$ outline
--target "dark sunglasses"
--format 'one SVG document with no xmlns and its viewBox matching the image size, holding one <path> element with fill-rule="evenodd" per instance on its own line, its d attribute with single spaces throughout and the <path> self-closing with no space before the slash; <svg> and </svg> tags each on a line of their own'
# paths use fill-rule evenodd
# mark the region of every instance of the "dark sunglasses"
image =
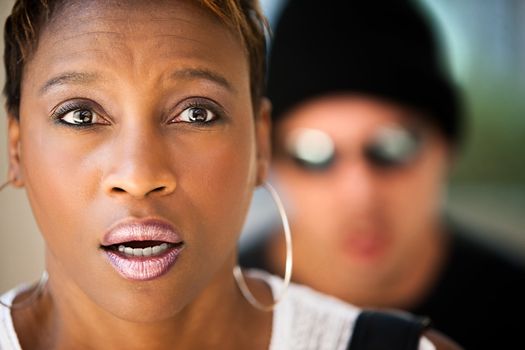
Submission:
<svg viewBox="0 0 525 350">
<path fill-rule="evenodd" d="M 415 129 L 398 126 L 390 126 L 379 129 L 374 136 L 363 148 L 363 156 L 371 166 L 381 169 L 389 169 L 400 168 L 410 163 L 419 153 L 422 147 L 422 134 Z M 308 129 L 298 129 L 288 135 L 285 146 L 285 151 L 288 156 L 293 159 L 298 166 L 306 170 L 317 171 L 327 171 L 337 162 L 338 154 L 334 141 L 327 133 L 317 129 Z"/>
</svg>

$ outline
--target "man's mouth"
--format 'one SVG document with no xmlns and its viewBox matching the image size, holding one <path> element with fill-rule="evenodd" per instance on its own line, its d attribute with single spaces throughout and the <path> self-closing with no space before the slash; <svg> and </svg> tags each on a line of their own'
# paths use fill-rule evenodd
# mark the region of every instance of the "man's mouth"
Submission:
<svg viewBox="0 0 525 350">
<path fill-rule="evenodd" d="M 389 239 L 385 235 L 374 232 L 361 232 L 347 235 L 343 242 L 342 247 L 345 253 L 355 261 L 366 262 L 372 262 L 381 257 L 386 251 L 387 247 L 389 244 Z"/>
</svg>

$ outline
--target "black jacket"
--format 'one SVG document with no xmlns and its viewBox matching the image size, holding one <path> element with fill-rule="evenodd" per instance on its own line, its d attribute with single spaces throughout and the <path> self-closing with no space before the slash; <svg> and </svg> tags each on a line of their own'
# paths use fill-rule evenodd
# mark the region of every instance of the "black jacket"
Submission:
<svg viewBox="0 0 525 350">
<path fill-rule="evenodd" d="M 432 326 L 450 337 L 468 350 L 487 349 L 508 349 L 525 348 L 525 338 L 521 332 L 525 332 L 525 267 L 521 262 L 512 260 L 494 249 L 471 238 L 472 234 L 465 234 L 465 230 L 452 225 L 451 230 L 451 245 L 445 266 L 435 285 L 420 305 L 408 311 L 417 315 L 426 316 L 432 320 Z M 260 242 L 241 254 L 240 262 L 243 267 L 248 267 L 266 269 L 264 242 Z"/>
</svg>

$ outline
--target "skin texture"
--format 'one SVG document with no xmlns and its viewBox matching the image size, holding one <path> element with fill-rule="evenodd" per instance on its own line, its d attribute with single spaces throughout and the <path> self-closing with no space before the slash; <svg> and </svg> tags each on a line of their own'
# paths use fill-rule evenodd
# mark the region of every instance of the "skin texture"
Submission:
<svg viewBox="0 0 525 350">
<path fill-rule="evenodd" d="M 57 13 L 41 34 L 37 50 L 24 69 L 19 122 L 11 116 L 9 127 L 10 174 L 17 186 L 24 186 L 46 245 L 46 265 L 50 278 L 45 294 L 33 307 L 13 312 L 16 327 L 23 348 L 69 349 L 97 348 L 156 349 L 174 348 L 197 349 L 221 346 L 231 348 L 268 348 L 272 314 L 257 312 L 242 298 L 235 285 L 231 272 L 236 260 L 236 243 L 254 188 L 265 178 L 269 154 L 269 105 L 266 101 L 254 113 L 250 93 L 248 61 L 240 38 L 206 10 L 189 1 L 137 2 L 123 6 L 116 1 L 92 1 L 68 6 Z M 107 229 L 120 219 L 152 217 L 167 220 L 184 240 L 184 249 L 173 268 L 157 279 L 140 282 L 124 279 L 111 267 L 100 248 L 102 238 Z M 71 101 L 96 114 L 96 125 L 82 129 L 60 124 L 53 112 Z M 195 104 L 216 113 L 218 120 L 205 125 L 180 121 L 185 110 Z M 272 300 L 268 287 L 250 280 L 250 285 L 263 303 Z M 231 337 L 231 330 L 243 329 L 242 335 Z"/>
<path fill-rule="evenodd" d="M 276 181 L 288 207 L 294 242 L 294 280 L 361 306 L 400 308 L 408 307 L 424 295 L 440 267 L 446 244 L 441 234 L 440 219 L 441 197 L 450 162 L 450 151 L 444 138 L 430 126 L 422 124 L 412 111 L 371 97 L 356 95 L 336 95 L 307 101 L 284 116 L 276 126 L 276 155 L 273 165 Z M 424 144 L 420 154 L 407 165 L 393 169 L 377 168 L 367 162 L 363 155 L 363 149 L 383 127 L 403 124 L 418 128 L 423 133 Z M 312 128 L 325 131 L 334 141 L 339 161 L 327 172 L 307 172 L 280 151 L 287 136 L 299 128 Z M 275 272 L 283 271 L 284 244 L 277 234 L 270 250 Z"/>
</svg>

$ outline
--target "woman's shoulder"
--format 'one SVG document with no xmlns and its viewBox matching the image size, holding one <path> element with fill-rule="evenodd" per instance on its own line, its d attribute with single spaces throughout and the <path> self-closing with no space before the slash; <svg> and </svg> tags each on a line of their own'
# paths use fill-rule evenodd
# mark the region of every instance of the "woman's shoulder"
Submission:
<svg viewBox="0 0 525 350">
<path fill-rule="evenodd" d="M 21 350 L 21 347 L 16 334 L 14 327 L 10 308 L 0 304 L 0 349 Z M 11 290 L 0 296 L 0 300 L 1 300 L 3 304 L 10 305 L 16 297 L 17 295 L 21 293 L 29 287 L 25 284 L 17 287 Z"/>
<path fill-rule="evenodd" d="M 330 296 L 325 295 L 310 288 L 292 283 L 289 287 L 284 297 L 274 309 L 273 326 L 271 345 L 270 349 L 311 349 L 315 348 L 338 349 L 346 349 L 356 320 L 361 310 L 356 307 Z M 279 296 L 284 284 L 281 278 L 258 270 L 250 270 L 249 276 L 264 280 L 271 288 L 274 296 Z"/>
<path fill-rule="evenodd" d="M 284 297 L 276 306 L 274 310 L 272 336 L 270 349 L 336 349 L 347 350 L 355 328 L 356 322 L 363 310 L 355 306 L 342 301 L 334 297 L 323 294 L 306 286 L 291 283 Z M 263 280 L 271 287 L 274 297 L 280 295 L 284 284 L 281 278 L 259 270 L 249 270 L 248 274 L 252 277 Z M 418 349 L 423 350 L 433 350 L 437 348 L 432 344 L 440 337 L 435 336 L 431 343 L 427 337 L 421 337 Z M 458 349 L 454 347 L 440 347 L 438 349 Z"/>
<path fill-rule="evenodd" d="M 290 283 L 283 300 L 279 303 L 277 307 L 283 310 L 290 311 L 297 313 L 310 313 L 326 315 L 333 317 L 340 317 L 345 320 L 354 321 L 361 311 L 361 309 L 336 298 L 317 291 L 307 286 L 301 285 L 294 283 Z M 263 280 L 271 287 L 274 296 L 280 295 L 284 285 L 284 281 L 279 277 L 260 270 L 250 270 L 250 276 Z"/>
</svg>

